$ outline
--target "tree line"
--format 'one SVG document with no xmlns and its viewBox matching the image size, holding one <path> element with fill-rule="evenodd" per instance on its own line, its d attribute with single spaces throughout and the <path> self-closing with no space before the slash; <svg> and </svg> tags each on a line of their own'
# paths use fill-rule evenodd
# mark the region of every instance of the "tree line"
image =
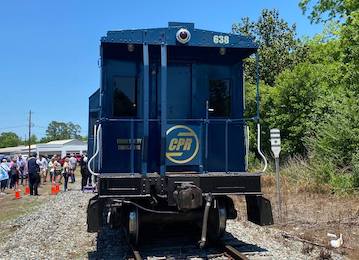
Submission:
<svg viewBox="0 0 359 260">
<path fill-rule="evenodd" d="M 295 25 L 290 25 L 281 18 L 277 10 L 263 10 L 258 20 L 252 21 L 247 17 L 232 26 L 232 31 L 252 37 L 259 45 L 259 59 L 261 95 L 261 120 L 264 140 L 269 140 L 269 129 L 275 127 L 281 129 L 284 163 L 294 157 L 301 157 L 314 183 L 324 183 L 336 190 L 341 189 L 345 190 L 359 188 L 359 49 L 359 1 L 353 0 L 301 0 L 298 5 L 308 17 L 312 23 L 324 23 L 324 31 L 314 37 L 298 39 Z M 247 105 L 247 116 L 254 115 L 256 106 L 255 99 L 255 58 L 251 57 L 244 62 L 245 70 Z M 255 155 L 255 138 L 254 133 L 251 137 L 251 150 Z M 270 154 L 270 142 L 264 142 L 266 154 Z"/>
<path fill-rule="evenodd" d="M 33 144 L 40 143 L 44 143 L 56 140 L 73 139 L 87 139 L 81 136 L 81 126 L 72 122 L 67 122 L 51 121 L 48 126 L 44 137 L 39 140 L 35 134 L 31 135 L 30 143 Z M 22 145 L 28 145 L 30 140 L 22 140 L 16 133 L 12 132 L 2 132 L 0 135 L 0 148 L 6 147 L 10 147 Z"/>
</svg>

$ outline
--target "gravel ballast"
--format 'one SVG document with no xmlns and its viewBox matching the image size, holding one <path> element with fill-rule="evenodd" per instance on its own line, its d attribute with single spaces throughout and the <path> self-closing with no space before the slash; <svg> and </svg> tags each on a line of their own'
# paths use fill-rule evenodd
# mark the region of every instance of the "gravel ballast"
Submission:
<svg viewBox="0 0 359 260">
<path fill-rule="evenodd" d="M 50 196 L 48 200 L 31 213 L 13 220 L 0 223 L 0 228 L 11 228 L 12 232 L 0 243 L 0 259 L 109 259 L 114 258 L 121 259 L 126 258 L 128 251 L 125 241 L 121 237 L 120 232 L 108 230 L 100 235 L 87 233 L 86 218 L 86 210 L 88 201 L 94 195 L 75 190 L 62 192 L 55 196 Z M 246 221 L 227 221 L 227 233 L 224 240 L 236 244 L 238 249 L 243 252 L 251 259 L 318 259 L 322 249 L 318 247 L 309 248 L 302 242 L 284 238 L 282 231 L 267 227 L 261 227 Z M 183 250 L 179 250 L 169 253 L 176 259 L 184 259 Z M 186 255 L 203 256 L 204 252 L 198 249 L 194 249 Z M 340 255 L 331 253 L 332 259 L 342 259 Z M 160 256 L 161 248 L 157 248 L 156 257 Z M 145 256 L 150 256 L 150 252 L 143 252 Z M 222 257 L 217 259 L 227 259 Z"/>
</svg>

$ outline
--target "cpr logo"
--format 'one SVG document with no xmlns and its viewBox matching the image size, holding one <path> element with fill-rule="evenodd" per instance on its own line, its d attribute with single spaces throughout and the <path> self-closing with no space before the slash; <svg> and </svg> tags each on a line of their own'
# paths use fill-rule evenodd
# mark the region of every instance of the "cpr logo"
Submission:
<svg viewBox="0 0 359 260">
<path fill-rule="evenodd" d="M 184 164 L 189 162 L 195 158 L 198 153 L 199 149 L 199 140 L 196 134 L 190 127 L 183 125 L 177 125 L 168 129 L 166 133 L 168 142 L 167 150 L 166 155 L 167 159 L 174 163 L 179 164 Z"/>
</svg>

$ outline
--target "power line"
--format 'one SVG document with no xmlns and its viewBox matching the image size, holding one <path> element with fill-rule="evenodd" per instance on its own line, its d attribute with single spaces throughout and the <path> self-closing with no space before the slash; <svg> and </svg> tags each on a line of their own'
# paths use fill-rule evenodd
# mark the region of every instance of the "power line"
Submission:
<svg viewBox="0 0 359 260">
<path fill-rule="evenodd" d="M 14 129 L 17 128 L 24 128 L 28 126 L 26 125 L 16 125 L 18 126 L 13 126 L 1 127 L 0 130 Z"/>
</svg>

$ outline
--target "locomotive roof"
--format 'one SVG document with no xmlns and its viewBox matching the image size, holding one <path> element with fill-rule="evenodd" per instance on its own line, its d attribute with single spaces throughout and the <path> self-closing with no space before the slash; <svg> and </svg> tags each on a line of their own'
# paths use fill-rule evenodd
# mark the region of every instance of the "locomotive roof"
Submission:
<svg viewBox="0 0 359 260">
<path fill-rule="evenodd" d="M 138 29 L 128 30 L 108 31 L 107 36 L 101 38 L 101 43 L 145 44 L 144 43 L 152 45 L 159 45 L 164 44 L 170 46 L 182 46 L 207 47 L 217 47 L 236 48 L 245 49 L 247 53 L 254 53 L 258 47 L 257 44 L 252 41 L 251 38 L 241 35 L 197 29 L 194 27 L 194 23 L 186 23 L 170 22 L 167 28 Z M 182 28 L 187 29 L 191 34 L 191 40 L 185 44 L 179 43 L 176 39 L 176 32 Z M 218 36 L 222 37 L 226 36 L 229 41 L 221 43 L 214 40 L 215 35 L 217 38 Z"/>
</svg>

